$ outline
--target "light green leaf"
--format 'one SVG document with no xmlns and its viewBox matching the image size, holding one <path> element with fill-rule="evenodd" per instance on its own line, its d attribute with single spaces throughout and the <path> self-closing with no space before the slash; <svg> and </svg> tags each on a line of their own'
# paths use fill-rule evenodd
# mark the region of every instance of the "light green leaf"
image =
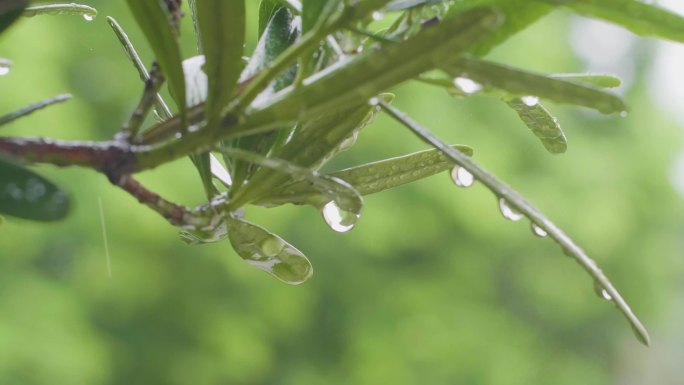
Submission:
<svg viewBox="0 0 684 385">
<path fill-rule="evenodd" d="M 272 153 L 273 157 L 285 160 L 298 166 L 313 169 L 317 169 L 332 156 L 345 140 L 370 123 L 377 112 L 375 108 L 365 103 L 359 106 L 342 110 L 338 113 L 320 117 L 304 123 L 296 128 L 291 140 Z M 256 171 L 248 184 L 241 189 L 235 191 L 233 199 L 236 208 L 266 194 L 289 181 L 289 176 L 272 170 L 263 168 Z"/>
<path fill-rule="evenodd" d="M 181 117 L 185 122 L 186 110 L 186 96 L 185 83 L 180 50 L 178 43 L 178 32 L 174 26 L 172 17 L 162 0 L 127 0 L 129 7 L 137 22 L 147 39 L 168 82 L 171 94 L 180 110 Z"/>
<path fill-rule="evenodd" d="M 307 79 L 301 87 L 285 89 L 262 103 L 255 103 L 249 111 L 251 115 L 250 123 L 257 125 L 275 121 L 290 121 L 306 119 L 331 110 L 358 105 L 359 101 L 366 100 L 394 85 L 434 68 L 448 58 L 457 58 L 485 36 L 495 30 L 501 21 L 501 14 L 491 8 L 479 8 L 445 20 L 428 28 L 424 28 L 415 36 L 397 44 L 383 46 L 379 49 L 368 50 L 354 59 L 338 63 Z M 237 129 L 233 134 L 240 135 Z"/>
<path fill-rule="evenodd" d="M 356 191 L 365 196 L 413 182 L 447 170 L 454 167 L 454 162 L 435 149 L 431 149 L 403 156 L 366 164 L 331 173 L 329 176 L 346 182 L 353 186 Z M 288 203 L 297 204 L 319 204 L 326 199 L 317 190 L 312 188 L 307 182 L 302 181 L 289 184 L 258 200 L 255 204 L 270 207 Z M 472 149 L 466 146 L 455 145 L 463 154 L 472 155 Z"/>
<path fill-rule="evenodd" d="M 637 0 L 544 0 L 548 3 L 562 5 L 567 7 L 578 13 L 589 17 L 602 19 L 622 26 L 639 35 L 654 36 L 684 43 L 684 17 L 652 4 Z"/>
<path fill-rule="evenodd" d="M 0 126 L 7 124 L 17 119 L 24 117 L 44 108 L 46 108 L 52 105 L 65 102 L 71 99 L 72 96 L 69 94 L 63 94 L 55 97 L 49 98 L 36 103 L 32 104 L 21 109 L 0 117 Z"/>
<path fill-rule="evenodd" d="M 260 170 L 268 170 L 272 178 L 277 178 L 285 183 L 292 181 L 305 181 L 306 186 L 312 191 L 316 192 L 315 198 L 303 203 L 309 204 L 323 210 L 327 204 L 333 203 L 338 212 L 345 218 L 340 225 L 344 227 L 346 231 L 351 230 L 359 217 L 363 208 L 363 200 L 360 194 L 348 183 L 335 177 L 321 175 L 316 172 L 281 159 L 271 157 L 267 158 L 260 155 L 233 148 L 220 149 L 225 155 L 235 159 L 245 160 L 261 166 Z M 234 199 L 228 203 L 228 211 L 235 210 L 241 206 L 243 201 Z M 324 216 L 329 225 L 337 230 L 330 222 L 329 218 Z M 265 191 L 260 189 L 252 191 Z"/>
<path fill-rule="evenodd" d="M 208 78 L 208 94 L 205 109 L 205 118 L 209 124 L 208 129 L 214 129 L 219 122 L 222 112 L 228 105 L 237 86 L 237 81 L 243 66 L 242 58 L 245 35 L 245 0 L 195 0 L 197 26 L 199 31 L 202 50 L 205 56 L 204 70 Z"/>
<path fill-rule="evenodd" d="M 61 220 L 70 212 L 70 201 L 68 195 L 51 182 L 30 170 L 23 167 L 4 157 L 0 157 L 0 213 L 24 219 L 46 222 Z"/>
<path fill-rule="evenodd" d="M 259 38 L 262 36 L 268 24 L 271 20 L 274 14 L 281 6 L 281 0 L 261 0 L 259 7 L 259 21 L 258 34 Z"/>
<path fill-rule="evenodd" d="M 24 16 L 31 17 L 38 15 L 73 15 L 82 16 L 87 21 L 92 21 L 97 15 L 97 10 L 94 8 L 86 5 L 70 3 L 72 4 L 49 4 L 29 7 L 24 10 Z"/>
<path fill-rule="evenodd" d="M 511 96 L 533 96 L 550 100 L 555 102 L 573 104 L 595 109 L 605 114 L 626 112 L 627 107 L 618 96 L 587 84 L 564 79 L 555 78 L 509 67 L 504 65 L 476 59 L 464 57 L 457 61 L 443 65 L 443 69 L 453 78 L 461 77 L 473 80 L 483 86 L 504 91 Z"/>
<path fill-rule="evenodd" d="M 561 74 L 555 74 L 549 75 L 549 77 L 557 79 L 574 81 L 588 83 L 598 87 L 607 88 L 614 88 L 618 87 L 622 84 L 622 80 L 614 75 L 606 74 L 582 73 L 565 73 Z"/>
<path fill-rule="evenodd" d="M 255 224 L 229 216 L 228 221 L 228 236 L 233 247 L 238 255 L 251 265 L 270 274 L 285 283 L 292 285 L 299 285 L 308 280 L 313 275 L 313 268 L 310 262 L 302 252 L 278 236 Z"/>
<path fill-rule="evenodd" d="M 550 114 L 550 112 L 533 97 L 527 97 L 523 98 L 513 98 L 504 100 L 508 106 L 515 110 L 523 122 L 542 143 L 549 152 L 555 154 L 564 153 L 567 148 L 567 140 L 556 118 Z"/>
</svg>

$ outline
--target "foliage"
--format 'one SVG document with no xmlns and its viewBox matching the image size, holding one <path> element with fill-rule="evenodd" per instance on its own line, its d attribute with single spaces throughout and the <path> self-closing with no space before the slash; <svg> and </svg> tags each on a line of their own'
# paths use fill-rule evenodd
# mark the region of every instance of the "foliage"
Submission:
<svg viewBox="0 0 684 385">
<path fill-rule="evenodd" d="M 0 153 L 13 160 L 2 160 L 1 211 L 8 215 L 39 220 L 55 220 L 67 215 L 69 203 L 55 185 L 16 162 L 88 167 L 98 171 L 180 229 L 182 238 L 192 244 L 211 243 L 228 238 L 236 251 L 246 261 L 288 283 L 299 284 L 311 277 L 312 267 L 304 254 L 278 236 L 244 219 L 244 206 L 253 205 L 270 207 L 287 203 L 312 205 L 320 210 L 331 229 L 342 232 L 351 230 L 362 213 L 364 196 L 449 170 L 458 186 L 467 187 L 478 180 L 495 194 L 504 217 L 512 220 L 529 219 L 536 234 L 552 238 L 593 277 L 599 295 L 615 304 L 625 314 L 640 340 L 648 345 L 649 335 L 601 270 L 568 236 L 513 190 L 468 158 L 469 147 L 449 146 L 391 105 L 392 96 L 382 92 L 409 79 L 443 88 L 459 97 L 494 96 L 514 110 L 550 153 L 563 153 L 567 147 L 566 136 L 557 120 L 539 99 L 591 108 L 605 114 L 626 114 L 626 103 L 605 88 L 617 85 L 620 81 L 607 75 L 577 74 L 540 74 L 481 59 L 481 56 L 555 7 L 565 7 L 580 14 L 611 21 L 641 34 L 682 41 L 684 18 L 634 0 L 606 1 L 405 1 L 367 0 L 356 3 L 327 1 L 263 1 L 259 15 L 260 40 L 246 64 L 241 62 L 246 29 L 244 2 L 195 1 L 190 8 L 202 55 L 183 60 L 179 44 L 180 12 L 176 3 L 153 0 L 127 2 L 160 65 L 147 72 L 124 31 L 112 17 L 109 21 L 146 84 L 138 106 L 113 140 L 101 142 L 73 142 L 5 137 L 0 140 Z M 320 171 L 335 155 L 353 145 L 360 130 L 369 125 L 382 110 L 437 149 L 332 172 Z M 192 210 L 167 200 L 138 183 L 132 175 L 186 156 L 192 157 L 209 200 Z M 93 19 L 93 8 L 72 4 L 25 8 L 24 15 L 77 14 Z M 0 26 L 4 29 L 27 4 L 17 1 L 3 11 Z M 166 78 L 175 103 L 175 114 L 168 110 L 159 89 Z M 39 198 L 51 201 L 49 206 L 28 200 L 37 183 L 44 191 Z M 36 110 L 29 108 L 0 119 L 4 124 Z M 155 111 L 160 122 L 149 126 L 143 124 L 150 110 Z M 9 184 L 23 190 L 20 194 L 7 194 Z M 20 206 L 16 196 L 28 197 Z"/>
</svg>

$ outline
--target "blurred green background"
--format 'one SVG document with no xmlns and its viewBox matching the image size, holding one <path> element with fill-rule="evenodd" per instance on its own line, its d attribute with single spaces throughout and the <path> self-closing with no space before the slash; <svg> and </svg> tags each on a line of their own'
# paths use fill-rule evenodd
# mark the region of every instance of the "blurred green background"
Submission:
<svg viewBox="0 0 684 385">
<path fill-rule="evenodd" d="M 567 154 L 550 156 L 511 111 L 497 100 L 485 98 L 454 99 L 442 90 L 411 83 L 398 87 L 396 104 L 449 142 L 473 145 L 476 160 L 518 189 L 569 233 L 595 258 L 652 332 L 653 348 L 641 347 L 618 312 L 594 295 L 590 278 L 551 241 L 534 237 L 525 221 L 514 223 L 502 219 L 493 196 L 481 186 L 458 190 L 445 174 L 367 198 L 363 217 L 352 232 L 340 235 L 329 230 L 316 210 L 304 206 L 248 210 L 248 217 L 284 237 L 308 255 L 316 268 L 313 280 L 299 287 L 289 287 L 244 263 L 225 242 L 199 247 L 186 246 L 162 219 L 91 171 L 40 166 L 38 170 L 70 190 L 77 205 L 69 219 L 55 226 L 10 220 L 0 226 L 0 384 L 381 384 L 680 384 L 684 371 L 684 281 L 683 244 L 684 214 L 677 162 L 682 147 L 683 120 L 659 107 L 673 101 L 667 90 L 684 86 L 654 63 L 670 63 L 666 52 L 684 53 L 684 46 L 665 45 L 557 11 L 491 53 L 490 59 L 543 72 L 613 71 L 627 79 L 620 91 L 632 107 L 628 118 L 600 116 L 586 110 L 547 104 L 560 119 L 570 140 Z M 101 14 L 91 23 L 74 16 L 25 18 L 0 38 L 0 56 L 15 61 L 11 73 L 0 78 L 0 114 L 63 92 L 71 92 L 75 99 L 4 127 L 2 135 L 49 136 L 67 139 L 108 139 L 118 130 L 136 103 L 142 85 L 105 21 L 105 15 L 117 17 L 149 64 L 152 58 L 123 1 L 89 1 Z M 332 167 L 342 167 L 426 148 L 406 130 L 383 116 L 363 133 L 356 147 L 334 161 Z M 140 180 L 170 198 L 194 206 L 204 195 L 189 160 L 182 160 L 142 175 Z M 97 200 L 102 199 L 113 274 L 108 276 Z M 249 50 L 255 45 L 257 1 L 250 2 Z M 195 55 L 189 18 L 184 32 L 185 56 Z"/>
</svg>

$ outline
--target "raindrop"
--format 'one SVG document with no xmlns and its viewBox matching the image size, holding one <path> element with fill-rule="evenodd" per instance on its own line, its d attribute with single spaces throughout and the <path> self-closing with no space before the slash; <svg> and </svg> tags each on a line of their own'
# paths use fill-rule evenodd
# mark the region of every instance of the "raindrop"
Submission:
<svg viewBox="0 0 684 385">
<path fill-rule="evenodd" d="M 537 105 L 539 102 L 539 98 L 535 96 L 525 96 L 521 98 L 521 101 L 526 105 L 531 107 Z"/>
<path fill-rule="evenodd" d="M 89 22 L 94 20 L 95 18 L 96 17 L 92 14 L 83 14 L 82 16 L 84 20 Z"/>
<path fill-rule="evenodd" d="M 377 11 L 376 11 L 372 13 L 372 16 L 373 20 L 378 21 L 382 20 L 384 17 L 384 13 Z"/>
<path fill-rule="evenodd" d="M 611 301 L 612 297 L 598 281 L 594 281 L 594 291 L 597 296 L 602 299 L 607 301 Z"/>
<path fill-rule="evenodd" d="M 622 118 L 626 118 L 628 116 L 628 112 L 626 111 L 621 111 L 619 114 L 620 117 Z"/>
<path fill-rule="evenodd" d="M 337 232 L 346 232 L 351 230 L 360 216 L 359 214 L 343 210 L 332 200 L 322 207 L 322 214 L 324 219 L 331 229 Z"/>
<path fill-rule="evenodd" d="M 475 180 L 474 176 L 467 170 L 460 166 L 455 166 L 451 171 L 451 177 L 456 186 L 465 188 L 469 187 L 473 185 Z"/>
<path fill-rule="evenodd" d="M 9 74 L 11 65 L 9 62 L 6 62 L 0 59 L 0 76 L 4 76 L 8 74 Z"/>
<path fill-rule="evenodd" d="M 478 83 L 471 79 L 464 77 L 456 77 L 453 81 L 454 86 L 463 93 L 467 95 L 471 95 L 476 93 L 482 90 L 482 85 Z"/>
<path fill-rule="evenodd" d="M 523 215 L 510 206 L 509 202 L 504 198 L 499 198 L 499 208 L 503 216 L 507 219 L 513 221 L 518 221 L 523 218 Z"/>
<path fill-rule="evenodd" d="M 547 231 L 542 228 L 536 224 L 532 222 L 531 226 L 533 233 L 537 236 L 542 238 L 547 236 L 548 235 Z"/>
</svg>

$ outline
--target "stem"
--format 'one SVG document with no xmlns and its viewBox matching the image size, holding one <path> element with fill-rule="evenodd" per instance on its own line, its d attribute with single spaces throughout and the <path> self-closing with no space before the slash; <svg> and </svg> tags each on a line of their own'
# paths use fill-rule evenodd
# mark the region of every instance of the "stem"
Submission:
<svg viewBox="0 0 684 385">
<path fill-rule="evenodd" d="M 164 79 L 159 67 L 155 62 L 152 68 L 151 75 L 145 82 L 144 90 L 138 105 L 131 116 L 129 120 L 124 126 L 120 134 L 119 133 L 120 138 L 129 141 L 137 142 L 137 137 L 144 120 L 158 97 L 158 91 L 162 84 Z"/>
<path fill-rule="evenodd" d="M 501 199 L 505 199 L 508 204 L 524 215 L 546 232 L 554 241 L 560 245 L 566 254 L 576 260 L 611 297 L 615 305 L 626 318 L 631 325 L 639 340 L 648 346 L 650 342 L 650 338 L 646 329 L 603 272 L 589 256 L 567 235 L 557 226 L 531 204 L 525 200 L 522 196 L 492 174 L 475 163 L 459 150 L 448 145 L 435 136 L 431 132 L 414 121 L 402 112 L 379 99 L 377 104 L 389 115 L 408 128 L 422 140 L 436 148 L 452 160 L 459 166 L 464 168 L 491 191 Z"/>
</svg>

